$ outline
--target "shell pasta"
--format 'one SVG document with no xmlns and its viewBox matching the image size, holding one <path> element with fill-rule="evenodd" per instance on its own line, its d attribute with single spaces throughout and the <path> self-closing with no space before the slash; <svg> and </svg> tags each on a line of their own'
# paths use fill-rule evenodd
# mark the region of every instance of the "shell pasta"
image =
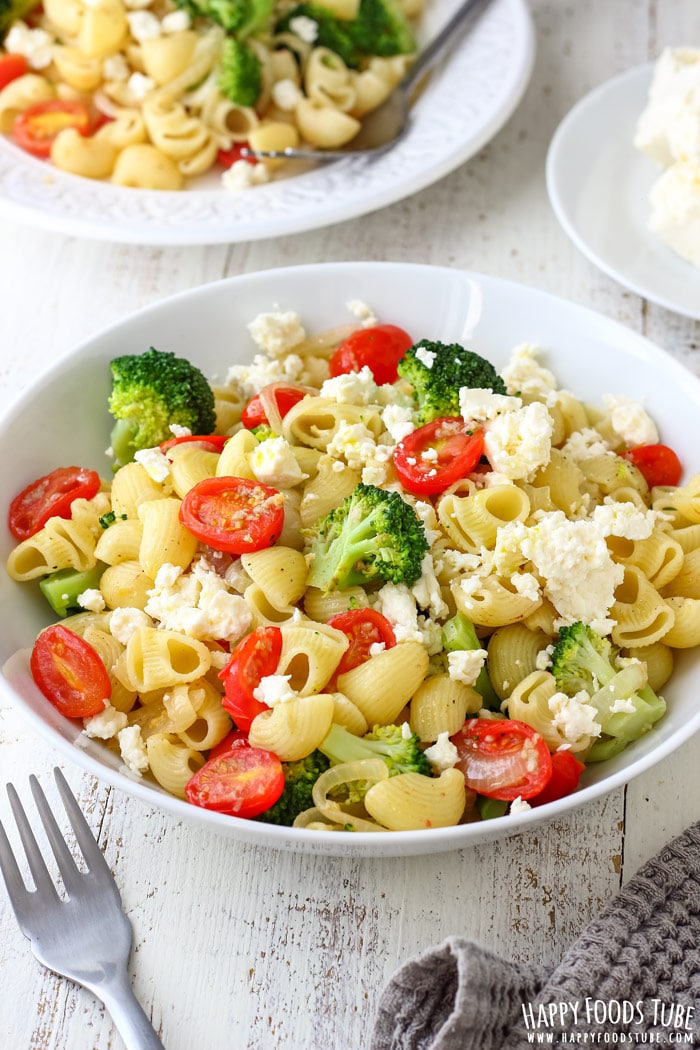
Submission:
<svg viewBox="0 0 700 1050">
<path fill-rule="evenodd" d="M 620 394 L 605 394 L 600 408 L 559 389 L 539 349 L 527 343 L 514 348 L 501 373 L 471 348 L 420 340 L 355 303 L 356 320 L 310 336 L 294 312 L 260 314 L 248 327 L 260 351 L 250 365 L 233 365 L 211 388 L 200 374 L 215 425 L 211 433 L 166 420 L 162 436 L 110 465 L 89 493 L 64 498 L 66 467 L 33 481 L 11 503 L 8 521 L 16 540 L 5 569 L 18 586 L 41 590 L 59 619 L 35 640 L 30 661 L 35 682 L 48 701 L 119 755 L 127 771 L 188 802 L 225 813 L 326 833 L 425 831 L 525 810 L 550 799 L 557 769 L 572 791 L 588 764 L 615 757 L 663 718 L 677 651 L 700 645 L 700 474 L 681 482 L 681 467 L 643 407 Z M 320 47 L 302 48 L 309 99 L 350 119 L 395 67 L 377 63 L 353 75 Z M 199 107 L 212 106 L 209 77 L 214 54 L 189 27 L 149 48 L 140 41 L 138 61 L 161 87 L 178 82 L 188 61 L 200 62 Z M 124 128 L 158 123 L 157 148 L 178 164 L 194 142 L 203 151 L 212 133 L 167 91 L 124 121 Z M 80 21 L 79 40 L 101 61 L 113 50 L 121 0 L 112 0 L 112 20 Z M 339 368 L 343 353 L 376 339 L 378 326 L 394 345 L 392 361 Z M 51 659 L 61 649 L 87 697 L 78 707 Z M 56 24 L 73 27 L 76 6 L 52 0 L 45 8 Z M 128 416 L 118 416 L 118 370 L 114 371 L 112 444 Z M 470 384 L 459 378 L 465 361 L 480 379 Z"/>
</svg>

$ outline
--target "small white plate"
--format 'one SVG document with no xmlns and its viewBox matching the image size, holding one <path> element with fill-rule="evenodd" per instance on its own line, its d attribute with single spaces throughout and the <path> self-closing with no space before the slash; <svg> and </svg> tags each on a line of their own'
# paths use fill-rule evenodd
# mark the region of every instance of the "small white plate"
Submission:
<svg viewBox="0 0 700 1050">
<path fill-rule="evenodd" d="M 633 147 L 634 128 L 646 102 L 654 65 L 648 64 L 630 70 L 602 84 L 576 104 L 558 127 L 548 150 L 546 174 L 550 202 L 560 224 L 579 250 L 604 272 L 630 290 L 663 307 L 694 319 L 700 319 L 700 271 L 678 256 L 648 229 L 648 192 L 660 173 L 656 164 Z"/>
<path fill-rule="evenodd" d="M 285 176 L 263 186 L 240 192 L 224 191 L 216 174 L 209 173 L 181 192 L 154 191 L 124 188 L 62 172 L 15 147 L 6 137 L 0 135 L 0 215 L 66 234 L 125 243 L 185 245 L 249 241 L 302 232 L 360 216 L 400 200 L 437 181 L 476 154 L 500 130 L 516 108 L 530 79 L 534 58 L 534 34 L 526 0 L 494 0 L 433 75 L 414 109 L 412 129 L 394 149 L 374 160 L 349 158 L 309 168 L 298 161 L 285 167 Z M 430 40 L 455 8 L 455 0 L 432 0 L 421 21 L 421 36 Z"/>
</svg>

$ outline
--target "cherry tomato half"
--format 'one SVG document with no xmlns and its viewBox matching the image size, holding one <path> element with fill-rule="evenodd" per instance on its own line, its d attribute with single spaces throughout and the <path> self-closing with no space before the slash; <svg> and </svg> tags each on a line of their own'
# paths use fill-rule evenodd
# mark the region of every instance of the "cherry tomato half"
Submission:
<svg viewBox="0 0 700 1050">
<path fill-rule="evenodd" d="M 196 443 L 200 445 L 208 451 L 221 452 L 226 442 L 229 438 L 225 435 L 194 435 L 190 434 L 172 438 L 162 442 L 159 446 L 160 451 L 165 455 L 172 448 L 179 445 L 187 443 Z"/>
<path fill-rule="evenodd" d="M 242 154 L 243 149 L 249 147 L 248 142 L 239 142 L 234 144 L 228 149 L 219 149 L 217 153 L 217 160 L 219 164 L 225 168 L 229 168 L 240 159 L 254 165 L 258 162 L 256 157 Z"/>
<path fill-rule="evenodd" d="M 185 785 L 185 796 L 190 803 L 211 810 L 244 818 L 252 818 L 270 808 L 279 798 L 284 788 L 284 772 L 280 760 L 271 751 L 253 747 L 245 740 L 232 741 L 230 749 L 217 757 L 210 758 Z"/>
<path fill-rule="evenodd" d="M 91 499 L 99 490 L 101 482 L 97 472 L 85 468 L 72 466 L 58 468 L 48 474 L 37 479 L 20 492 L 11 502 L 8 515 L 9 529 L 18 540 L 25 540 L 38 532 L 50 518 L 55 516 L 69 518 L 71 505 L 76 498 Z"/>
<path fill-rule="evenodd" d="M 530 806 L 539 806 L 567 796 L 575 790 L 586 765 L 579 760 L 569 750 L 552 752 L 552 775 L 549 781 L 539 793 L 529 799 Z"/>
<path fill-rule="evenodd" d="M 387 649 L 396 645 L 396 638 L 391 624 L 387 618 L 377 611 L 369 608 L 361 608 L 340 613 L 330 618 L 328 624 L 346 635 L 349 640 L 349 647 L 343 654 L 331 681 L 335 683 L 339 676 L 367 661 L 370 657 L 370 646 L 382 642 Z"/>
<path fill-rule="evenodd" d="M 331 357 L 329 363 L 330 373 L 333 377 L 350 372 L 359 371 L 365 366 L 369 367 L 377 384 L 393 383 L 397 378 L 397 364 L 414 342 L 410 335 L 399 327 L 389 324 L 381 324 L 366 328 L 358 329 L 339 345 Z"/>
<path fill-rule="evenodd" d="M 271 626 L 256 629 L 235 647 L 228 663 L 219 675 L 225 685 L 225 694 L 222 700 L 222 706 L 233 718 L 237 727 L 245 733 L 249 732 L 253 720 L 258 714 L 267 709 L 266 705 L 254 697 L 253 692 L 263 678 L 275 674 L 282 651 L 283 637 L 279 627 Z"/>
<path fill-rule="evenodd" d="M 243 478 L 222 476 L 205 478 L 187 492 L 181 504 L 179 516 L 181 523 L 199 540 L 216 550 L 239 554 L 260 550 L 271 546 L 279 536 L 284 522 L 284 497 L 275 489 L 258 482 Z"/>
<path fill-rule="evenodd" d="M 437 419 L 414 430 L 397 445 L 393 455 L 396 472 L 404 488 L 415 495 L 428 495 L 441 493 L 454 483 L 468 475 L 478 464 L 483 452 L 484 434 L 482 428 L 468 434 L 462 417 L 446 417 Z"/>
<path fill-rule="evenodd" d="M 275 389 L 274 397 L 281 417 L 283 418 L 290 410 L 295 405 L 305 397 L 308 391 L 293 385 L 282 386 L 274 383 Z M 241 416 L 241 421 L 246 428 L 251 429 L 269 423 L 261 401 L 260 393 L 254 396 L 246 405 Z"/>
<path fill-rule="evenodd" d="M 640 471 L 650 487 L 661 486 L 675 486 L 679 484 L 682 472 L 682 467 L 677 455 L 670 447 L 662 444 L 651 444 L 633 447 L 619 454 L 636 466 Z"/>
<path fill-rule="evenodd" d="M 7 84 L 29 72 L 29 66 L 27 60 L 23 55 L 15 54 L 5 54 L 0 57 L 0 89 L 4 88 Z"/>
<path fill-rule="evenodd" d="M 95 649 L 81 637 L 59 623 L 45 629 L 37 638 L 30 657 L 30 667 L 33 679 L 43 694 L 61 714 L 70 718 L 89 717 L 102 711 L 111 696 L 111 684 L 105 665 Z"/>
<path fill-rule="evenodd" d="M 467 720 L 461 730 L 450 739 L 460 753 L 457 767 L 464 772 L 467 786 L 478 793 L 487 797 L 511 801 L 518 797 L 528 799 L 542 791 L 552 776 L 552 759 L 545 741 L 532 727 L 520 721 L 507 719 L 476 719 Z"/>
<path fill-rule="evenodd" d="M 236 741 L 247 741 L 247 734 L 237 729 L 232 729 L 220 743 L 214 746 L 209 752 L 208 759 L 210 760 L 219 757 L 231 750 L 232 745 Z"/>
<path fill-rule="evenodd" d="M 90 117 L 87 109 L 83 102 L 53 99 L 31 105 L 16 117 L 12 126 L 12 134 L 18 145 L 34 156 L 45 159 L 50 156 L 52 144 L 59 132 L 67 128 L 75 128 L 80 134 L 87 135 L 90 130 Z"/>
</svg>

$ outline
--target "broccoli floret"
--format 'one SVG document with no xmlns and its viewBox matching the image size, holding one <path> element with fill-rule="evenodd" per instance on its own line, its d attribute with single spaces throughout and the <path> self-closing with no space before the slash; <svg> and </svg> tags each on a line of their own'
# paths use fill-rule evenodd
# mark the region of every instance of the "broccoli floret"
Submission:
<svg viewBox="0 0 700 1050">
<path fill-rule="evenodd" d="M 352 24 L 352 36 L 357 46 L 364 54 L 388 57 L 400 54 L 411 54 L 417 50 L 416 41 L 407 19 L 396 0 L 361 0 L 357 16 Z"/>
<path fill-rule="evenodd" d="M 265 28 L 271 17 L 275 0 L 176 0 L 176 5 L 187 12 L 194 19 L 200 17 L 209 19 L 219 23 L 228 33 L 234 33 L 240 38 Z"/>
<path fill-rule="evenodd" d="M 648 730 L 662 717 L 666 709 L 665 701 L 655 693 L 647 683 L 645 666 L 636 661 L 623 661 L 610 641 L 580 621 L 560 629 L 557 642 L 553 650 L 551 670 L 559 690 L 571 697 L 584 690 L 596 710 L 602 733 L 589 750 L 585 761 L 598 761 L 612 757 Z"/>
<path fill-rule="evenodd" d="M 0 0 L 0 43 L 3 40 L 7 32 L 13 23 L 18 20 L 24 19 L 26 15 L 38 5 L 39 0 Z"/>
<path fill-rule="evenodd" d="M 491 363 L 473 351 L 468 350 L 458 344 L 446 344 L 424 339 L 409 349 L 398 364 L 398 374 L 412 385 L 414 399 L 417 404 L 416 422 L 422 425 L 440 417 L 454 417 L 460 415 L 459 391 L 461 387 L 489 389 L 498 394 L 506 394 L 505 384 Z"/>
<path fill-rule="evenodd" d="M 113 385 L 109 401 L 109 410 L 116 420 L 111 435 L 111 445 L 115 461 L 115 468 L 131 461 L 138 450 L 153 447 L 172 436 L 169 426 L 176 425 L 187 427 L 195 434 L 206 434 L 214 431 L 216 420 L 213 393 L 202 372 L 190 362 L 171 353 L 151 349 L 140 355 L 125 355 L 110 361 Z"/>
<path fill-rule="evenodd" d="M 447 652 L 476 650 L 484 648 L 481 641 L 477 636 L 474 624 L 461 612 L 457 612 L 454 616 L 446 621 L 442 629 L 442 639 L 443 649 Z M 492 710 L 500 710 L 500 700 L 495 691 L 491 682 L 487 668 L 483 665 L 474 684 L 475 690 L 480 694 L 486 708 Z"/>
<path fill-rule="evenodd" d="M 322 753 L 316 749 L 308 756 L 297 761 L 282 763 L 285 782 L 282 794 L 272 807 L 257 817 L 258 821 L 286 826 L 292 826 L 297 816 L 313 806 L 312 792 L 314 784 L 321 774 L 329 768 L 330 760 Z"/>
<path fill-rule="evenodd" d="M 420 746 L 418 735 L 411 732 L 404 735 L 403 726 L 375 726 L 371 732 L 359 738 L 340 725 L 334 723 L 319 747 L 333 765 L 370 758 L 382 758 L 388 767 L 390 775 L 412 772 L 430 776 L 432 772 L 429 762 Z"/>
<path fill-rule="evenodd" d="M 227 37 L 223 42 L 221 51 L 220 66 L 217 83 L 222 94 L 237 105 L 251 108 L 255 106 L 261 93 L 263 84 L 262 63 L 253 50 L 243 41 L 233 37 Z"/>
<path fill-rule="evenodd" d="M 321 3 L 305 2 L 295 5 L 277 23 L 274 30 L 278 33 L 292 31 L 291 23 L 298 17 L 310 18 L 318 26 L 314 46 L 327 48 L 339 56 L 348 68 L 357 68 L 363 57 L 353 38 L 353 28 L 354 22 L 338 18 L 331 9 L 324 7 Z"/>
<path fill-rule="evenodd" d="M 397 493 L 360 483 L 339 507 L 332 510 L 305 533 L 310 542 L 310 568 L 308 584 L 326 592 L 374 582 L 389 581 L 411 585 L 421 576 L 421 562 L 429 548 L 423 525 L 410 505 Z"/>
</svg>

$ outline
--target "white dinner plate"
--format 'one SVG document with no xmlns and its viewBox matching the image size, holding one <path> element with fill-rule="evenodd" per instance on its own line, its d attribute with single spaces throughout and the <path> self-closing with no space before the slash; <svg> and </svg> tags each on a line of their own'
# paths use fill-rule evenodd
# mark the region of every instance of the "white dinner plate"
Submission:
<svg viewBox="0 0 700 1050">
<path fill-rule="evenodd" d="M 209 284 L 160 302 L 87 339 L 60 363 L 41 375 L 3 414 L 0 424 L 0 506 L 7 508 L 12 498 L 30 481 L 61 465 L 78 464 L 108 472 L 105 457 L 111 422 L 106 406 L 110 388 L 109 360 L 123 353 L 139 353 L 152 345 L 191 358 L 211 378 L 222 378 L 230 364 L 250 361 L 256 349 L 245 325 L 260 312 L 298 310 L 310 335 L 349 320 L 348 300 L 365 300 L 381 320 L 399 324 L 415 337 L 465 342 L 503 369 L 514 347 L 526 340 L 542 347 L 542 363 L 554 372 L 561 386 L 599 407 L 605 391 L 642 399 L 659 426 L 661 439 L 676 448 L 689 476 L 700 467 L 696 434 L 700 408 L 700 380 L 646 338 L 590 310 L 522 285 L 454 269 L 405 264 L 352 262 L 276 269 Z M 51 621 L 50 609 L 34 585 L 15 583 L 3 570 L 0 574 L 0 690 L 61 754 L 129 795 L 184 820 L 245 841 L 278 848 L 339 855 L 390 856 L 461 848 L 530 828 L 545 819 L 566 814 L 650 768 L 700 729 L 700 662 L 695 651 L 679 651 L 673 677 L 663 690 L 669 710 L 655 728 L 612 760 L 587 767 L 580 790 L 568 797 L 521 814 L 460 826 L 407 832 L 353 833 L 292 829 L 239 819 L 192 806 L 126 771 L 119 756 L 81 734 L 82 724 L 62 717 L 31 682 L 27 654 L 38 632 Z M 8 531 L 0 528 L 0 553 L 3 563 L 14 543 Z"/>
<path fill-rule="evenodd" d="M 390 152 L 371 161 L 351 157 L 305 169 L 291 161 L 278 181 L 235 193 L 222 189 L 219 176 L 211 173 L 180 192 L 127 189 L 61 172 L 16 147 L 0 135 L 0 214 L 70 235 L 128 243 L 184 245 L 248 241 L 301 232 L 353 218 L 391 204 L 434 183 L 478 152 L 499 130 L 515 110 L 529 81 L 534 61 L 534 35 L 526 0 L 494 0 L 436 71 L 415 106 L 412 128 L 402 141 Z M 421 27 L 422 38 L 430 39 L 454 9 L 454 0 L 429 0 Z"/>
<path fill-rule="evenodd" d="M 630 70 L 602 84 L 576 104 L 558 127 L 550 145 L 547 161 L 547 184 L 551 205 L 561 225 L 578 249 L 604 272 L 630 290 L 663 307 L 694 319 L 700 319 L 700 271 L 674 253 L 647 226 L 650 209 L 647 193 L 661 172 L 652 160 L 634 148 L 633 139 L 637 120 L 645 107 L 654 65 L 648 64 Z"/>
</svg>

